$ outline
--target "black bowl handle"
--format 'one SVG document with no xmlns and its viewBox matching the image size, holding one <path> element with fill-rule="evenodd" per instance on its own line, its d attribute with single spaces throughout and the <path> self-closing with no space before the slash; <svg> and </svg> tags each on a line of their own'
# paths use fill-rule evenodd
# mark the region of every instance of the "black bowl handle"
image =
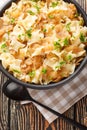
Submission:
<svg viewBox="0 0 87 130">
<path fill-rule="evenodd" d="M 24 87 L 16 83 L 11 80 L 7 80 L 4 84 L 2 88 L 2 90 L 5 95 L 11 99 L 19 101 L 22 100 L 24 100 L 24 95 L 25 97 L 24 93 L 21 92 L 21 91 L 23 88 Z"/>
<path fill-rule="evenodd" d="M 6 87 L 12 83 L 12 80 L 9 79 L 3 84 L 2 91 L 5 95 L 10 98 L 9 96 L 11 95 L 9 94 L 8 93 L 8 92 L 6 88 Z"/>
<path fill-rule="evenodd" d="M 28 94 L 27 90 L 25 94 L 25 91 L 24 93 L 25 87 L 17 83 L 16 83 L 9 79 L 10 80 L 7 80 L 4 84 L 2 88 L 3 93 L 8 97 L 11 99 L 18 101 L 27 100 L 26 98 L 26 94 L 27 96 Z"/>
</svg>

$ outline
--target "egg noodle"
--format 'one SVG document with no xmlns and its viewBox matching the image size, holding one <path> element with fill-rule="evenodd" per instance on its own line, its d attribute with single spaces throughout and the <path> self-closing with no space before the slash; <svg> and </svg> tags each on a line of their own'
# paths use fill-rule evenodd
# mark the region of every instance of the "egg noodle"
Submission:
<svg viewBox="0 0 87 130">
<path fill-rule="evenodd" d="M 28 83 L 43 84 L 48 84 L 52 82 L 57 82 L 69 76 L 74 72 L 76 68 L 80 63 L 86 55 L 86 51 L 85 48 L 87 44 L 87 28 L 84 24 L 84 21 L 82 17 L 78 12 L 74 4 L 65 2 L 62 0 L 51 0 L 51 2 L 47 2 L 43 0 L 21 0 L 16 3 L 13 2 L 9 9 L 8 8 L 0 19 L 0 61 L 1 61 L 4 68 L 6 69 L 13 75 L 20 80 Z"/>
</svg>

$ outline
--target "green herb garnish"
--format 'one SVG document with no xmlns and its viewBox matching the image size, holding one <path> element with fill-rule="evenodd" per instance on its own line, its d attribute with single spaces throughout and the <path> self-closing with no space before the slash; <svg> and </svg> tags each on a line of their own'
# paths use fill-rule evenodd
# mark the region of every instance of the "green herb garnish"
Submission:
<svg viewBox="0 0 87 130">
<path fill-rule="evenodd" d="M 34 70 L 30 72 L 29 71 L 29 75 L 32 79 L 35 75 L 35 71 Z"/>
<path fill-rule="evenodd" d="M 10 21 L 11 24 L 14 24 L 15 22 L 15 18 L 12 18 Z"/>
<path fill-rule="evenodd" d="M 13 69 L 14 72 L 19 73 L 20 73 L 20 71 L 15 69 Z"/>
<path fill-rule="evenodd" d="M 72 59 L 72 54 L 71 56 L 70 54 L 66 56 L 66 60 L 69 61 L 73 60 Z"/>
<path fill-rule="evenodd" d="M 51 29 L 53 30 L 55 28 L 54 24 Z"/>
<path fill-rule="evenodd" d="M 40 0 L 30 0 L 34 2 L 38 2 Z"/>
<path fill-rule="evenodd" d="M 40 7 L 36 5 L 34 6 L 39 14 L 40 11 Z"/>
<path fill-rule="evenodd" d="M 53 19 L 55 17 L 52 15 L 47 16 L 51 19 Z"/>
<path fill-rule="evenodd" d="M 73 34 L 71 38 L 73 41 L 75 38 L 75 36 Z"/>
<path fill-rule="evenodd" d="M 42 71 L 43 74 L 46 74 L 47 70 L 48 69 L 43 68 Z"/>
<path fill-rule="evenodd" d="M 7 47 L 6 43 L 3 43 L 1 46 L 1 48 L 3 52 L 7 52 Z"/>
<path fill-rule="evenodd" d="M 31 15 L 35 15 L 36 14 L 32 11 L 30 10 L 27 12 Z"/>
<path fill-rule="evenodd" d="M 43 30 L 44 34 L 47 30 L 45 27 Z"/>
<path fill-rule="evenodd" d="M 57 6 L 58 4 L 58 2 L 52 2 L 51 8 L 52 6 L 53 8 Z"/>
<path fill-rule="evenodd" d="M 81 19 L 80 18 L 79 25 L 84 25 L 84 21 L 85 20 Z"/>
<path fill-rule="evenodd" d="M 18 36 L 18 40 L 22 40 L 23 38 L 24 36 L 25 38 L 25 34 L 19 34 Z"/>
<path fill-rule="evenodd" d="M 55 68 L 56 70 L 60 70 L 62 66 L 63 66 L 67 63 L 64 61 L 60 61 L 56 67 Z"/>
<path fill-rule="evenodd" d="M 79 15 L 77 11 L 75 15 L 74 15 L 76 19 Z"/>
<path fill-rule="evenodd" d="M 60 40 L 59 38 L 58 41 L 55 41 L 54 44 L 55 49 L 61 49 Z"/>
<path fill-rule="evenodd" d="M 69 45 L 69 39 L 67 38 L 65 38 L 63 42 L 64 43 L 64 47 L 65 46 Z"/>
<path fill-rule="evenodd" d="M 1 45 L 1 49 L 3 49 L 7 47 L 6 43 L 4 43 Z"/>
<path fill-rule="evenodd" d="M 60 66 L 62 66 L 67 62 L 63 61 L 61 61 L 59 62 Z"/>
<path fill-rule="evenodd" d="M 70 32 L 70 28 L 71 22 L 70 22 L 66 25 L 66 29 L 69 33 Z"/>
<path fill-rule="evenodd" d="M 10 33 L 10 32 L 8 31 L 7 33 L 9 37 Z"/>
<path fill-rule="evenodd" d="M 60 70 L 60 65 L 57 65 L 55 68 L 55 70 Z"/>
<path fill-rule="evenodd" d="M 32 32 L 30 31 L 32 31 L 31 27 L 30 29 L 26 31 L 27 36 L 30 38 L 32 37 Z"/>
<path fill-rule="evenodd" d="M 21 39 L 21 34 L 19 34 L 18 37 L 18 39 L 22 40 Z"/>
<path fill-rule="evenodd" d="M 85 42 L 86 41 L 85 36 L 83 33 L 80 33 L 80 40 L 81 42 Z"/>
</svg>

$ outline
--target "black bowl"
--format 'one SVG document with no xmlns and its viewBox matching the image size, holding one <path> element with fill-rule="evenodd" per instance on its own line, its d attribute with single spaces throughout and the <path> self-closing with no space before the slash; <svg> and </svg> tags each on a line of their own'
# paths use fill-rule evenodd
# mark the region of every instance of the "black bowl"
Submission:
<svg viewBox="0 0 87 130">
<path fill-rule="evenodd" d="M 20 81 L 20 80 L 16 78 L 12 75 L 5 69 L 4 68 L 1 63 L 0 61 L 0 69 L 10 80 L 11 81 L 26 87 L 33 89 L 49 89 L 65 85 L 66 83 L 70 83 L 68 82 L 70 81 L 78 75 L 86 64 L 87 64 L 87 54 L 83 60 L 82 60 L 80 64 L 76 69 L 74 73 L 68 77 L 60 81 L 55 83 L 51 83 L 47 85 L 41 85 L 29 83 L 24 83 L 26 82 Z M 78 11 L 82 16 L 84 20 L 85 26 L 87 26 L 87 18 L 86 14 L 79 4 L 74 0 L 64 0 L 65 2 L 72 3 L 76 6 Z M 10 6 L 13 1 L 15 2 L 18 0 L 10 0 L 3 8 L 0 12 L 0 16 L 2 16 L 5 10 Z M 86 50 L 87 52 L 87 47 Z"/>
</svg>

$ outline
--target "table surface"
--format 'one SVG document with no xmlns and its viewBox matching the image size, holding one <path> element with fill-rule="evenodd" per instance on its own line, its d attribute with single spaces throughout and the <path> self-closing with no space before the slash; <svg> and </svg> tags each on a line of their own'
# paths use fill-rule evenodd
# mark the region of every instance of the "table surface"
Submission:
<svg viewBox="0 0 87 130">
<path fill-rule="evenodd" d="M 71 125 L 67 123 L 63 120 L 58 118 L 59 119 L 57 119 L 49 125 L 49 124 L 44 118 L 38 110 L 32 103 L 24 105 L 22 105 L 18 102 L 16 102 L 7 98 L 7 97 L 3 95 L 2 90 L 3 83 L 8 79 L 0 72 L 0 130 L 49 130 L 47 129 L 49 126 L 50 130 L 80 130 L 78 129 L 77 129 Z M 77 121 L 86 126 L 87 126 L 87 96 L 84 97 L 74 105 L 67 111 L 64 114 L 69 117 Z M 87 14 L 87 0 L 77 0 L 77 1 L 82 7 L 86 12 Z"/>
</svg>

